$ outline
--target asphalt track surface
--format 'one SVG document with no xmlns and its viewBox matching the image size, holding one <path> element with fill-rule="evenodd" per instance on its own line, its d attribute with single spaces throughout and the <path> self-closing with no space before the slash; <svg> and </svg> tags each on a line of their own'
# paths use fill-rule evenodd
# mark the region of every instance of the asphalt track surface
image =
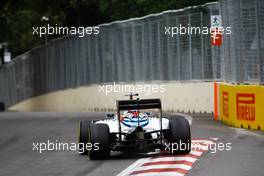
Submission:
<svg viewBox="0 0 264 176">
<path fill-rule="evenodd" d="M 134 156 L 118 155 L 114 156 L 107 160 L 92 161 L 86 156 L 78 155 L 78 151 L 45 151 L 40 154 L 37 150 L 33 151 L 33 143 L 40 142 L 53 141 L 57 140 L 61 142 L 76 142 L 78 125 L 80 119 L 93 119 L 102 118 L 105 113 L 47 113 L 49 112 L 35 113 L 5 112 L 0 114 L 0 175 L 16 176 L 41 175 L 45 176 L 49 175 L 90 176 L 115 176 L 143 156 Z M 192 138 L 218 138 L 218 142 L 229 143 L 230 141 L 232 149 L 228 151 L 207 152 L 200 157 L 194 164 L 192 168 L 186 175 L 193 176 L 220 176 L 224 175 L 231 176 L 246 176 L 250 175 L 257 176 L 264 176 L 264 134 L 260 132 L 230 128 L 220 123 L 207 118 L 193 118 L 191 127 L 192 133 Z"/>
</svg>

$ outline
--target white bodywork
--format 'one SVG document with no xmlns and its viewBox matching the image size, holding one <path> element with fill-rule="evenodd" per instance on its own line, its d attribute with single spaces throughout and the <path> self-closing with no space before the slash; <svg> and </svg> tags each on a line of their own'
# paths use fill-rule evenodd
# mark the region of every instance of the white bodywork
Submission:
<svg viewBox="0 0 264 176">
<path fill-rule="evenodd" d="M 147 117 L 148 121 L 148 122 L 143 128 L 146 132 L 157 131 L 155 130 L 160 130 L 160 118 L 158 117 L 150 117 L 145 114 L 142 115 L 146 119 Z M 116 114 L 113 119 L 110 119 L 100 120 L 95 123 L 103 123 L 108 125 L 110 130 L 110 133 L 115 133 L 119 132 L 119 126 L 117 116 Z M 121 127 L 121 131 L 122 133 L 126 133 L 130 130 L 134 128 L 135 127 L 129 127 L 125 125 L 121 122 L 120 121 Z M 166 118 L 162 118 L 162 129 L 169 129 L 169 120 Z M 131 114 L 127 115 L 127 114 L 124 116 L 131 118 L 130 115 Z M 141 114 L 139 115 L 141 116 Z"/>
</svg>

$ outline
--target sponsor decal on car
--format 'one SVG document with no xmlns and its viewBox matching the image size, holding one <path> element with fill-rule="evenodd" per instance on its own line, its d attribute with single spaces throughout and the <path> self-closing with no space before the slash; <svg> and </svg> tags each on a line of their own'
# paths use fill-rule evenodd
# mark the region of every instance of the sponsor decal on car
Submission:
<svg viewBox="0 0 264 176">
<path fill-rule="evenodd" d="M 144 126 L 148 125 L 149 121 L 147 114 L 138 112 L 139 111 L 131 111 L 129 112 L 130 111 L 126 112 L 122 117 L 122 121 L 121 119 L 122 124 L 123 124 L 128 127 L 135 127 L 139 126 L 146 127 Z"/>
</svg>

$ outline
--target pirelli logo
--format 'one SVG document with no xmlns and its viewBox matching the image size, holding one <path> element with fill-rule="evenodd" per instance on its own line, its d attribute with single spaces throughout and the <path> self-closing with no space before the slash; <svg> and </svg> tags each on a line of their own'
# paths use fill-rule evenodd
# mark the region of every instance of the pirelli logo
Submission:
<svg viewBox="0 0 264 176">
<path fill-rule="evenodd" d="M 228 92 L 224 92 L 222 93 L 223 105 L 223 112 L 224 116 L 229 117 L 229 96 Z"/>
<path fill-rule="evenodd" d="M 245 94 L 239 93 L 236 95 L 237 105 L 237 120 L 255 121 L 256 112 L 255 109 L 255 94 Z"/>
</svg>

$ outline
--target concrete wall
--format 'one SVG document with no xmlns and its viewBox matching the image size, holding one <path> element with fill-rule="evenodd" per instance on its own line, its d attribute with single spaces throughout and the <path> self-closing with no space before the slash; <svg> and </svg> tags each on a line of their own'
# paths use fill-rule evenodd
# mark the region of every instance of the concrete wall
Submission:
<svg viewBox="0 0 264 176">
<path fill-rule="evenodd" d="M 58 91 L 32 98 L 12 106 L 9 110 L 20 111 L 107 111 L 116 109 L 116 99 L 126 99 L 129 97 L 124 97 L 125 92 L 129 92 L 124 86 L 137 88 L 139 94 L 140 94 L 140 98 L 162 98 L 163 109 L 167 111 L 192 112 L 213 113 L 214 101 L 213 82 L 194 82 L 188 83 L 172 82 L 166 83 L 156 82 L 145 84 L 141 83 L 127 84 L 116 84 L 119 88 L 115 90 L 114 89 L 114 84 L 112 83 L 101 85 L 95 85 L 73 89 L 69 89 L 61 91 Z M 150 94 L 149 87 L 153 88 Z M 112 91 L 120 91 L 118 92 L 109 92 L 111 88 Z M 120 89 L 123 85 L 123 90 Z M 143 89 L 138 89 L 138 88 L 143 87 Z"/>
</svg>

